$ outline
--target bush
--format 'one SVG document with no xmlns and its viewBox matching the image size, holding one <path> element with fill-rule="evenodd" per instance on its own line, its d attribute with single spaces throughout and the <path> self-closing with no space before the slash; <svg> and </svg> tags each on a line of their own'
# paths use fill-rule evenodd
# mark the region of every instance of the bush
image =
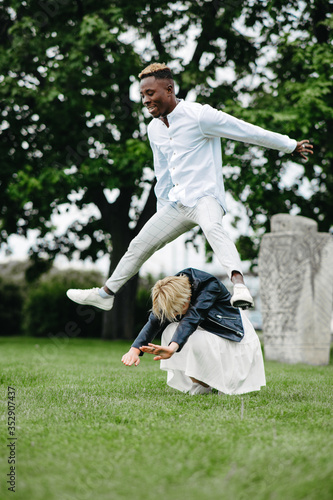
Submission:
<svg viewBox="0 0 333 500">
<path fill-rule="evenodd" d="M 22 286 L 6 278 L 7 279 L 0 278 L 0 335 L 18 335 L 22 333 L 22 329 L 21 325 L 22 319 L 23 295 Z"/>
<path fill-rule="evenodd" d="M 100 338 L 101 334 L 102 316 L 102 311 L 90 306 L 82 306 L 75 303 L 68 299 L 65 292 L 69 288 L 90 288 L 97 285 L 102 282 L 102 277 L 98 272 L 92 271 L 78 271 L 74 270 L 54 271 L 54 270 L 44 275 L 28 289 L 27 296 L 24 305 L 24 332 L 28 335 L 40 337 L 43 336 L 53 337 L 51 336 L 84 337 L 91 337 Z"/>
</svg>

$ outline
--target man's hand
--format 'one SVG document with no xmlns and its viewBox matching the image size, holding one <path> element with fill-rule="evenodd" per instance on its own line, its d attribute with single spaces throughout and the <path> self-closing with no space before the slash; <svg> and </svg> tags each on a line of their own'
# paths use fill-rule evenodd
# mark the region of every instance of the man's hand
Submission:
<svg viewBox="0 0 333 500">
<path fill-rule="evenodd" d="M 309 142 L 309 140 L 303 140 L 299 142 L 298 141 L 296 147 L 292 154 L 297 153 L 299 153 L 303 158 L 307 160 L 308 159 L 306 155 L 307 154 L 313 154 L 313 144 L 312 146 Z"/>
<path fill-rule="evenodd" d="M 134 364 L 137 367 L 140 362 L 140 357 L 139 359 L 140 350 L 134 347 L 131 347 L 129 351 L 125 354 L 123 356 L 121 361 L 127 366 L 130 366 Z"/>
<path fill-rule="evenodd" d="M 144 346 L 140 347 L 140 350 L 146 353 L 155 355 L 154 360 L 157 360 L 166 359 L 170 358 L 179 347 L 180 346 L 176 342 L 172 342 L 169 346 L 162 346 L 149 343 L 148 346 Z"/>
</svg>

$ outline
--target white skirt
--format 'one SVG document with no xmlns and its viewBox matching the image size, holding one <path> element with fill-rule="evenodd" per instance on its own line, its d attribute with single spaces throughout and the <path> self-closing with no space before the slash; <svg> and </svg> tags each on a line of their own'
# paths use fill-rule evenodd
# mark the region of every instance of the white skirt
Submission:
<svg viewBox="0 0 333 500">
<path fill-rule="evenodd" d="M 245 335 L 239 343 L 222 338 L 199 327 L 190 337 L 180 352 L 176 352 L 172 357 L 166 360 L 161 360 L 160 369 L 167 371 L 167 384 L 175 389 L 193 394 L 208 392 L 212 389 L 206 389 L 193 382 L 190 377 L 207 384 L 210 388 L 214 388 L 221 392 L 229 395 L 242 394 L 258 390 L 266 384 L 263 358 L 259 339 L 252 325 L 242 310 L 241 313 Z M 171 323 L 164 331 L 162 335 L 162 345 L 168 345 L 179 323 Z"/>
</svg>

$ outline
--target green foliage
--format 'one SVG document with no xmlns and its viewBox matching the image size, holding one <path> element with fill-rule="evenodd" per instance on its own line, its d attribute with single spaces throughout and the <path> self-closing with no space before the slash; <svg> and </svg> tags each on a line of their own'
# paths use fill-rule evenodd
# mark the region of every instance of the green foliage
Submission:
<svg viewBox="0 0 333 500">
<path fill-rule="evenodd" d="M 166 386 L 166 374 L 150 356 L 144 355 L 138 368 L 122 366 L 121 357 L 130 348 L 128 343 L 77 339 L 33 339 L 21 338 L 0 338 L 1 392 L 6 395 L 8 386 L 16 388 L 17 452 L 17 475 L 15 500 L 56 500 L 62 499 L 81 500 L 155 500 L 159 498 L 166 500 L 248 500 L 331 500 L 333 489 L 332 466 L 332 365 L 321 367 L 266 362 L 267 386 L 260 391 L 240 396 L 220 396 L 216 393 L 204 396 L 189 396 Z M 9 499 L 6 482 L 1 481 L 0 498 Z"/>
<path fill-rule="evenodd" d="M 259 244 L 255 245 L 255 243 L 253 239 L 252 239 L 248 236 L 240 235 L 238 239 L 237 240 L 237 248 L 241 257 L 248 258 L 252 263 L 255 259 L 259 250 Z"/>
<path fill-rule="evenodd" d="M 106 2 L 86 2 L 80 6 L 67 2 L 41 3 L 37 12 L 34 2 L 18 2 L 4 3 L 3 15 L 5 20 L 0 41 L 0 66 L 3 79 L 0 83 L 0 93 L 3 104 L 2 152 L 6 158 L 4 174 L 0 188 L 2 199 L 1 217 L 2 221 L 1 241 L 5 243 L 9 235 L 19 226 L 19 233 L 25 235 L 28 229 L 39 229 L 40 237 L 33 251 L 38 254 L 46 251 L 53 259 L 58 252 L 71 256 L 75 250 L 80 256 L 80 233 L 73 226 L 61 238 L 54 235 L 50 219 L 60 203 L 72 203 L 72 193 L 81 193 L 76 203 L 81 208 L 92 202 L 110 219 L 117 209 L 107 203 L 103 189 L 130 188 L 131 194 L 140 197 L 143 187 L 139 185 L 144 167 L 148 166 L 151 159 L 149 148 L 141 133 L 137 133 L 136 142 L 142 144 L 133 147 L 133 135 L 138 130 L 137 105 L 129 99 L 131 81 L 140 69 L 140 61 L 130 44 L 118 40 L 126 28 L 115 24 L 118 12 Z M 91 239 L 90 254 L 94 259 L 98 253 L 108 252 L 107 241 L 100 241 L 93 217 L 85 226 L 85 235 Z M 102 219 L 98 225 L 106 232 L 111 232 Z M 127 213 L 116 215 L 124 218 L 124 227 L 128 226 Z"/>
<path fill-rule="evenodd" d="M 79 306 L 68 299 L 66 295 L 67 288 L 88 288 L 102 283 L 102 277 L 98 272 L 73 270 L 60 271 L 54 268 L 49 271 L 49 261 L 32 263 L 14 263 L 6 269 L 6 265 L 2 266 L 0 270 L 3 275 L 0 279 L 0 335 L 18 335 L 22 333 L 32 336 L 40 337 L 47 336 L 51 338 L 74 337 L 101 337 L 102 312 L 96 308 Z M 140 280 L 134 310 L 134 326 L 133 337 L 137 335 L 146 322 L 151 304 L 150 293 L 156 279 L 150 275 Z"/>
<path fill-rule="evenodd" d="M 314 144 L 314 154 L 296 170 L 294 162 L 298 159 L 266 150 L 263 157 L 255 148 L 250 148 L 250 154 L 246 153 L 243 146 L 237 144 L 233 151 L 233 157 L 229 158 L 233 165 L 241 165 L 240 175 L 229 172 L 226 184 L 247 208 L 251 226 L 259 236 L 263 229 L 269 229 L 269 217 L 277 212 L 295 213 L 316 219 L 321 231 L 329 231 L 333 224 L 333 209 L 331 193 L 333 188 L 333 148 L 331 138 L 333 127 L 333 84 L 331 76 L 333 62 L 331 9 L 328 3 L 321 0 L 315 0 L 311 2 L 291 2 L 269 1 L 267 5 L 273 23 L 260 26 L 260 33 L 262 37 L 261 50 L 271 50 L 272 55 L 267 57 L 267 62 L 263 68 L 257 70 L 257 83 L 247 87 L 248 103 L 245 108 L 232 105 L 232 112 L 246 120 L 272 130 L 287 134 L 296 139 L 308 139 Z"/>
<path fill-rule="evenodd" d="M 0 277 L 0 335 L 17 335 L 21 333 L 23 298 L 23 285 L 18 283 L 7 277 L 4 278 Z"/>
<path fill-rule="evenodd" d="M 100 310 L 89 306 L 81 306 L 69 300 L 66 295 L 66 290 L 70 288 L 90 288 L 98 283 L 102 282 L 102 277 L 96 271 L 90 271 L 86 272 L 65 270 L 67 271 L 52 271 L 41 277 L 38 281 L 31 285 L 26 290 L 26 296 L 24 304 L 24 330 L 27 335 L 39 337 L 44 336 L 59 338 L 69 338 L 78 336 L 83 337 L 100 337 L 101 333 L 101 325 L 102 315 Z"/>
<path fill-rule="evenodd" d="M 33 258 L 30 260 L 26 270 L 25 271 L 25 279 L 27 284 L 32 283 L 36 280 L 43 274 L 50 270 L 52 267 L 53 263 L 51 259 L 41 259 L 33 255 Z"/>
</svg>

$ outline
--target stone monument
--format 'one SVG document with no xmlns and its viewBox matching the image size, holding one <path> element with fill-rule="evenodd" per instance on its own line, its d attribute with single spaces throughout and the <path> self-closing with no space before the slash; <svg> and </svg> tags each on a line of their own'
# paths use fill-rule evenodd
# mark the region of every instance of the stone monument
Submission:
<svg viewBox="0 0 333 500">
<path fill-rule="evenodd" d="M 265 359 L 291 363 L 306 363 L 314 365 L 324 365 L 329 363 L 331 333 L 330 329 L 333 297 L 333 237 L 330 233 L 317 233 L 317 224 L 313 219 L 285 214 L 276 214 L 271 221 L 271 233 L 265 234 L 261 243 L 259 255 L 259 272 L 263 321 Z"/>
</svg>

